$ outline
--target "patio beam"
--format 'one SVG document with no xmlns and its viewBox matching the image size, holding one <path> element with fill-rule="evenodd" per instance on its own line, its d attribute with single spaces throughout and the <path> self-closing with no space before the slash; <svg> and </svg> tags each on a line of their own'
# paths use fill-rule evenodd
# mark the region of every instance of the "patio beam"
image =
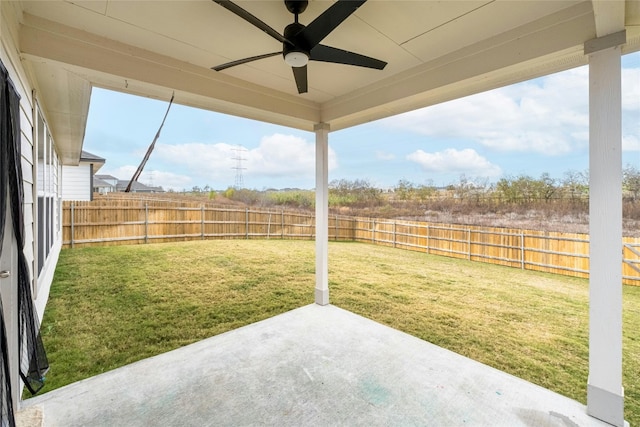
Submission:
<svg viewBox="0 0 640 427">
<path fill-rule="evenodd" d="M 316 274 L 315 303 L 321 305 L 329 305 L 328 273 L 328 141 L 329 125 L 325 123 L 319 123 L 314 126 L 316 141 L 316 238 Z"/>
<path fill-rule="evenodd" d="M 592 0 L 592 4 L 594 15 L 594 20 L 596 28 L 596 36 L 600 38 L 624 29 L 625 25 L 625 0 Z"/>
<path fill-rule="evenodd" d="M 590 188 L 589 211 L 590 248 L 589 361 L 589 374 L 587 390 L 587 413 L 592 416 L 615 426 L 624 426 L 624 390 L 622 386 L 622 274 L 621 267 L 622 255 L 620 250 L 622 239 L 622 194 L 621 56 L 621 43 L 626 37 L 618 37 L 614 34 L 585 43 L 585 54 L 589 55 L 589 182 Z"/>
<path fill-rule="evenodd" d="M 88 80 L 91 84 L 128 93 L 136 93 L 136 88 L 143 88 L 140 94 L 146 95 L 147 91 L 162 92 L 160 99 L 167 99 L 170 92 L 175 92 L 175 103 L 249 118 L 310 131 L 320 119 L 320 111 L 317 104 L 300 96 L 288 94 L 244 81 L 209 69 L 85 31 L 25 13 L 24 21 L 20 27 L 20 50 L 22 57 L 39 64 L 65 64 L 65 68 Z"/>
</svg>

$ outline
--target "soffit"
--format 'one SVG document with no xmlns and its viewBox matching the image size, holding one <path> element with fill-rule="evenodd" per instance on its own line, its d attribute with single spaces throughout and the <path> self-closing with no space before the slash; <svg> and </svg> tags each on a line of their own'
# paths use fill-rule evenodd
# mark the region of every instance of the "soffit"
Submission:
<svg viewBox="0 0 640 427">
<path fill-rule="evenodd" d="M 20 34 L 20 49 L 27 63 L 33 63 L 36 77 L 44 85 L 53 85 L 47 98 L 64 97 L 66 88 L 45 77 L 49 68 L 73 75 L 93 85 L 168 100 L 174 91 L 178 103 L 309 130 L 318 122 L 327 122 L 334 130 L 569 68 L 587 62 L 581 50 L 584 42 L 596 37 L 596 19 L 591 1 L 487 1 L 395 1 L 369 0 L 324 40 L 323 44 L 350 50 L 387 61 L 387 67 L 381 71 L 343 65 L 314 62 L 309 63 L 309 93 L 297 94 L 290 67 L 278 56 L 217 72 L 209 68 L 235 59 L 282 50 L 278 42 L 211 1 L 20 1 L 24 13 Z M 244 8 L 279 31 L 294 20 L 281 1 L 236 1 Z M 624 3 L 624 21 L 627 31 L 626 52 L 638 50 L 640 45 L 640 8 L 634 0 Z M 332 1 L 312 0 L 299 21 L 307 24 L 331 5 Z M 615 19 L 601 20 L 600 28 L 617 25 Z M 87 111 L 68 111 L 69 116 L 80 116 Z"/>
</svg>

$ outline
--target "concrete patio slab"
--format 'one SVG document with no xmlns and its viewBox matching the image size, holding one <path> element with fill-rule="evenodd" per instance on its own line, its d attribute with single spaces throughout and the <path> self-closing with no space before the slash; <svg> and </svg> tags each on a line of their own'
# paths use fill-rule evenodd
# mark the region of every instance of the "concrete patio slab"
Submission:
<svg viewBox="0 0 640 427">
<path fill-rule="evenodd" d="M 526 426 L 604 426 L 608 425 L 586 415 L 586 406 L 573 400 L 383 325 L 331 305 L 321 306 L 313 304 L 185 347 L 108 372 L 25 401 L 23 407 L 39 410 L 45 426 L 182 426 L 258 425 L 321 426 L 327 425 Z"/>
</svg>

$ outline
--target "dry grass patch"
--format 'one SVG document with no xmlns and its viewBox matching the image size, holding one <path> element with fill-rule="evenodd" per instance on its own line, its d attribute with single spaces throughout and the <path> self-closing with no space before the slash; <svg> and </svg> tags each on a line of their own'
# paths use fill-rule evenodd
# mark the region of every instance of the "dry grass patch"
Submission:
<svg viewBox="0 0 640 427">
<path fill-rule="evenodd" d="M 53 388 L 311 303 L 314 290 L 314 243 L 299 241 L 248 241 L 232 240 L 76 249 L 62 251 L 42 329 L 52 366 L 45 390 Z M 588 363 L 588 281 L 357 243 L 331 243 L 329 249 L 331 303 L 584 402 Z M 627 418 L 632 424 L 640 424 L 640 288 L 625 287 L 624 359 Z"/>
</svg>

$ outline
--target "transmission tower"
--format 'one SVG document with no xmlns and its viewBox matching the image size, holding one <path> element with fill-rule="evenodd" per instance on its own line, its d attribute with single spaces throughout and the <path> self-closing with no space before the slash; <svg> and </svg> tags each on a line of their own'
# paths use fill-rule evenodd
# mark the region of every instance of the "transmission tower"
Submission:
<svg viewBox="0 0 640 427">
<path fill-rule="evenodd" d="M 247 149 L 240 145 L 233 149 L 235 153 L 235 157 L 232 159 L 236 161 L 236 165 L 232 168 L 236 170 L 235 181 L 235 188 L 238 189 L 243 188 L 244 184 L 243 179 L 243 171 L 247 168 L 242 166 L 242 161 L 247 160 L 246 158 L 243 158 L 243 153 L 247 151 Z"/>
</svg>

